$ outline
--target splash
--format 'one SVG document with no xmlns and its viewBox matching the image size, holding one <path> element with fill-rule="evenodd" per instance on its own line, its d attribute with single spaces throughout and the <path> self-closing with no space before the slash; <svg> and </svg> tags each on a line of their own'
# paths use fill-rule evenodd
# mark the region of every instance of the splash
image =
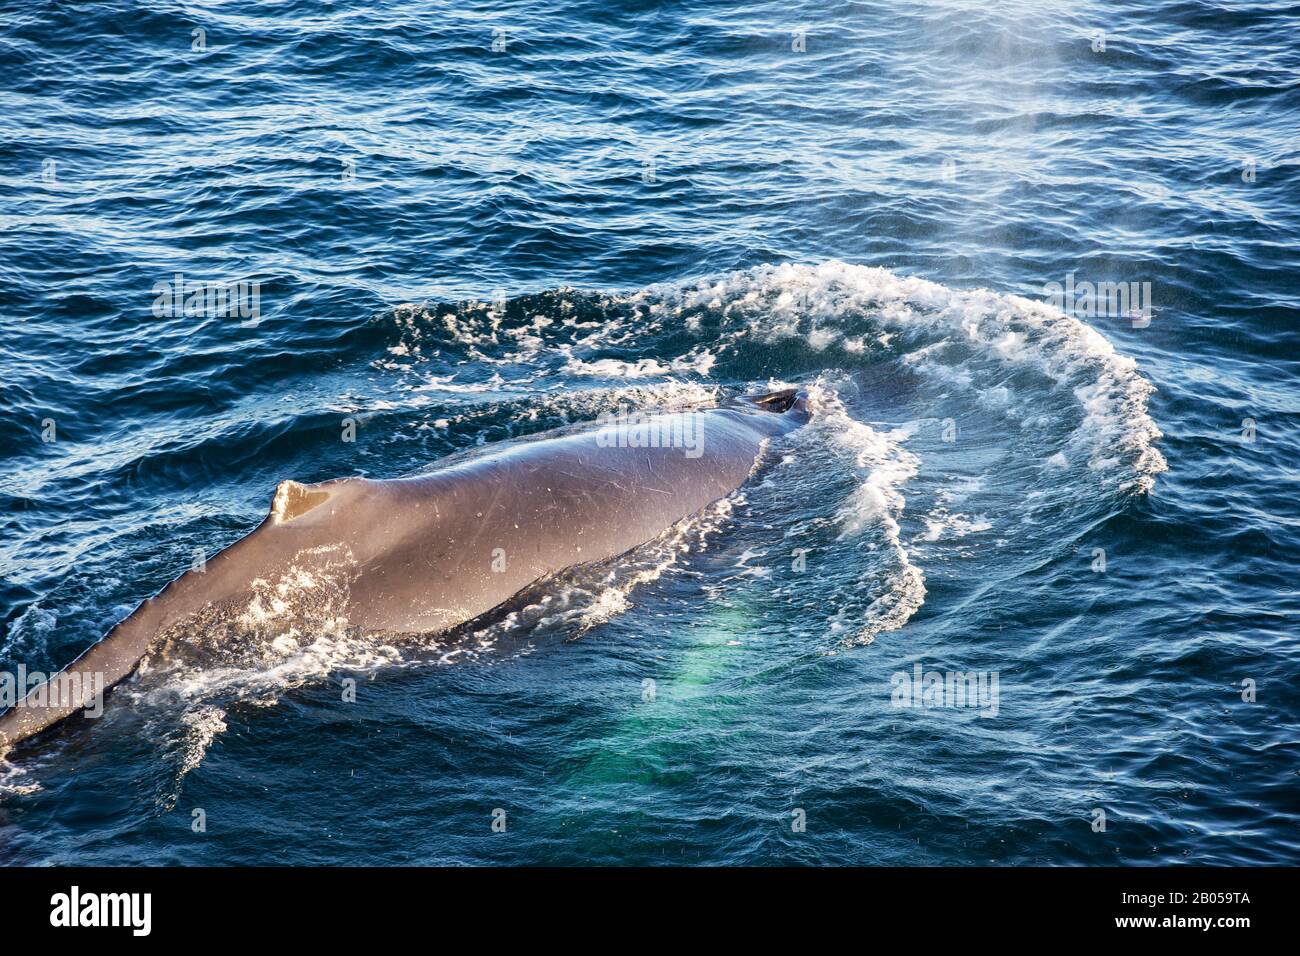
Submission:
<svg viewBox="0 0 1300 956">
<path fill-rule="evenodd" d="M 1163 436 L 1146 409 L 1154 387 L 1140 374 L 1133 358 L 1122 355 L 1093 327 L 1045 303 L 983 289 L 957 290 L 919 278 L 898 276 L 884 269 L 831 261 L 817 265 L 767 265 L 699 283 L 652 286 L 628 297 L 633 304 L 654 300 L 686 324 L 698 326 L 710 314 L 719 315 L 719 336 L 734 343 L 747 337 L 769 344 L 797 338 L 835 363 L 835 350 L 854 357 L 873 349 L 896 349 L 905 342 L 917 347 L 904 358 L 911 366 L 971 390 L 974 401 L 1031 404 L 1033 399 L 1019 396 L 1005 385 L 1008 370 L 1033 373 L 1075 403 L 1078 420 L 1071 437 L 1058 452 L 1067 463 L 1076 449 L 1092 471 L 1116 483 L 1120 491 L 1147 494 L 1168 464 L 1154 444 Z"/>
<path fill-rule="evenodd" d="M 0 751 L 0 797 L 20 797 L 27 796 L 40 792 L 43 788 L 33 775 L 31 766 L 18 766 L 7 761 L 5 752 Z"/>
<path fill-rule="evenodd" d="M 843 613 L 833 618 L 832 631 L 847 631 L 841 642 L 847 645 L 870 644 L 879 633 L 900 629 L 924 603 L 926 590 L 923 571 L 913 563 L 903 542 L 900 521 L 907 504 L 902 489 L 918 472 L 920 460 L 903 446 L 911 434 L 904 428 L 881 431 L 851 417 L 837 393 L 821 382 L 811 390 L 815 412 L 812 433 L 854 473 L 857 486 L 840 505 L 836 517 L 840 527 L 839 542 L 854 542 L 871 535 L 873 548 L 882 557 L 884 566 L 876 565 L 857 582 L 862 593 L 876 594 L 857 621 L 849 621 Z"/>
<path fill-rule="evenodd" d="M 210 705 L 201 705 L 185 713 L 181 718 L 186 737 L 180 770 L 177 776 L 177 782 L 200 765 L 209 747 L 216 737 L 227 730 L 225 711 L 218 707 Z"/>
</svg>

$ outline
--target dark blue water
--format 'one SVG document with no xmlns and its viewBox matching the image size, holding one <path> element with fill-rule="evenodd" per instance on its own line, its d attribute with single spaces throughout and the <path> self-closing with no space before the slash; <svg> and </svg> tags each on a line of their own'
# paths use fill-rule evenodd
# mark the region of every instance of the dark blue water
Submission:
<svg viewBox="0 0 1300 956">
<path fill-rule="evenodd" d="M 219 664 L 120 688 L 100 721 L 78 721 L 11 755 L 0 795 L 0 860 L 27 863 L 1300 863 L 1296 620 L 1300 187 L 1300 8 L 1288 3 L 697 3 L 567 3 L 4 4 L 0 45 L 0 668 L 62 666 L 164 583 L 258 524 L 277 480 L 408 474 L 449 453 L 630 407 L 677 405 L 785 383 L 809 389 L 819 415 L 772 452 L 758 478 L 704 517 L 628 557 L 545 584 L 523 612 L 451 648 L 397 651 L 321 621 L 255 666 Z M 155 313 L 156 286 L 181 273 L 191 283 L 259 282 L 256 322 L 208 310 Z M 916 668 L 998 679 L 982 706 L 898 707 L 896 688 Z M 1135 283 L 1131 302 L 1043 301 L 1066 283 Z"/>
</svg>

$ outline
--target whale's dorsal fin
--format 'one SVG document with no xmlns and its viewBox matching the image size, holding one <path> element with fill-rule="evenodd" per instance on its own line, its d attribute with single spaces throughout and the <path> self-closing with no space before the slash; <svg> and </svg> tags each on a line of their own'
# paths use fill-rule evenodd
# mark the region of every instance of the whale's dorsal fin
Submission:
<svg viewBox="0 0 1300 956">
<path fill-rule="evenodd" d="M 283 524 L 311 511 L 330 498 L 330 491 L 316 489 L 291 480 L 279 482 L 272 502 L 270 514 L 275 524 Z"/>
</svg>

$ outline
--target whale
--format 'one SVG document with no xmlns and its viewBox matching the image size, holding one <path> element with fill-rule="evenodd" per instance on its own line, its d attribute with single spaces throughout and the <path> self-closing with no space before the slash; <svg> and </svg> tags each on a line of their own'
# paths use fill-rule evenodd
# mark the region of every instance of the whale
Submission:
<svg viewBox="0 0 1300 956">
<path fill-rule="evenodd" d="M 309 484 L 286 479 L 277 485 L 266 517 L 255 529 L 147 599 L 67 667 L 16 700 L 0 718 L 0 755 L 78 712 L 101 713 L 102 692 L 132 675 L 164 635 L 250 602 L 258 583 L 270 580 L 340 580 L 338 608 L 351 628 L 398 635 L 437 636 L 480 617 L 552 574 L 617 557 L 656 538 L 677 524 L 736 491 L 760 465 L 767 444 L 810 420 L 807 394 L 787 388 L 738 398 L 703 409 L 626 413 L 445 459 L 422 474 L 390 479 L 348 477 Z"/>
</svg>

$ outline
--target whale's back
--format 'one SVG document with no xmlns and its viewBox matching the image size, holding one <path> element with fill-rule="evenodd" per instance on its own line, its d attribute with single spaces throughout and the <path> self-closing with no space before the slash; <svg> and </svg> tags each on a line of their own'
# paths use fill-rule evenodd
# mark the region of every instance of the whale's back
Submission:
<svg viewBox="0 0 1300 956">
<path fill-rule="evenodd" d="M 420 519 L 406 524 L 381 560 L 359 570 L 351 600 L 355 623 L 389 630 L 435 632 L 481 615 L 541 578 L 576 565 L 605 560 L 650 541 L 680 521 L 735 491 L 753 471 L 764 441 L 782 429 L 769 430 L 768 414 L 715 409 L 707 412 L 660 416 L 525 444 L 417 478 L 375 483 L 380 508 Z M 679 444 L 664 443 L 664 436 L 685 438 Z"/>
<path fill-rule="evenodd" d="M 736 490 L 753 471 L 766 440 L 800 425 L 808 417 L 798 393 L 788 390 L 751 398 L 739 407 L 652 415 L 494 449 L 415 478 L 384 480 L 349 478 L 310 484 L 287 481 L 278 485 L 267 517 L 256 529 L 146 601 L 55 678 L 75 678 L 52 693 L 39 688 L 0 718 L 0 752 L 81 709 L 88 701 L 82 689 L 109 687 L 131 673 L 160 637 L 191 625 L 211 630 L 216 641 L 229 632 L 227 625 L 271 612 L 287 615 L 311 603 L 311 589 L 326 584 L 333 612 L 358 629 L 436 634 L 483 614 L 545 576 L 578 565 L 609 559 L 651 540 L 675 524 Z"/>
</svg>

